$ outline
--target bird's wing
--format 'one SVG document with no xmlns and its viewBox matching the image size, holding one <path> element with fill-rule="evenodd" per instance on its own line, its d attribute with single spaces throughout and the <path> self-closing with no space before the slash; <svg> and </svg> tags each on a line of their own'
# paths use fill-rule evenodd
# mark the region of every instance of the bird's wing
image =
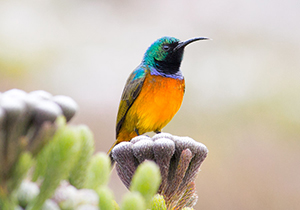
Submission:
<svg viewBox="0 0 300 210">
<path fill-rule="evenodd" d="M 117 136 L 124 121 L 127 113 L 130 108 L 139 94 L 143 85 L 146 75 L 146 69 L 141 67 L 138 67 L 137 69 L 133 71 L 131 75 L 129 77 L 124 88 L 121 99 L 118 112 L 116 124 L 116 136 Z"/>
</svg>

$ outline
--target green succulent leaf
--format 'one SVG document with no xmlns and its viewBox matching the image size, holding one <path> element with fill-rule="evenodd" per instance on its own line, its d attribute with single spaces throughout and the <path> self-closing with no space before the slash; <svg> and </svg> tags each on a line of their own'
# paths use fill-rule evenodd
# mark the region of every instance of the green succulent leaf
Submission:
<svg viewBox="0 0 300 210">
<path fill-rule="evenodd" d="M 157 192 L 161 182 L 160 168 L 153 162 L 151 161 L 145 161 L 138 167 L 132 179 L 132 182 L 130 188 L 131 191 L 136 191 L 140 193 L 144 198 L 148 207 L 150 207 L 150 203 L 152 199 L 152 198 Z"/>
<path fill-rule="evenodd" d="M 10 179 L 9 178 L 8 186 L 9 192 L 11 192 L 19 187 L 21 183 L 28 171 L 32 164 L 33 163 L 31 154 L 27 152 L 25 152 L 21 154 L 17 163 L 15 166 Z"/>
<path fill-rule="evenodd" d="M 53 153 L 58 145 L 58 140 L 63 134 L 66 127 L 66 122 L 64 118 L 63 117 L 59 117 L 56 121 L 57 125 L 58 125 L 58 129 L 53 137 L 43 148 L 38 154 L 36 157 L 36 163 L 34 171 L 32 177 L 32 181 L 36 182 L 37 181 L 39 177 L 44 177 L 46 172 L 47 166 L 47 164 L 45 163 L 51 162 L 52 158 L 51 153 Z"/>
<path fill-rule="evenodd" d="M 88 166 L 87 173 L 86 181 L 84 187 L 87 188 L 97 190 L 100 186 L 105 185 L 108 183 L 111 169 L 111 165 L 109 157 L 104 153 L 97 153 L 92 157 L 90 162 Z"/>
<path fill-rule="evenodd" d="M 99 196 L 99 206 L 100 210 L 115 210 L 116 208 L 115 204 L 116 205 L 117 205 L 113 199 L 114 199 L 113 192 L 106 186 L 102 186 L 98 188 L 97 192 Z"/>
<path fill-rule="evenodd" d="M 146 204 L 144 199 L 142 195 L 138 192 L 127 192 L 129 193 L 125 194 L 122 201 L 121 210 L 146 210 Z"/>
<path fill-rule="evenodd" d="M 37 197 L 33 202 L 27 209 L 34 210 L 42 209 L 41 208 L 47 198 L 48 199 L 52 195 L 62 179 L 66 179 L 67 178 L 76 158 L 76 156 L 78 153 L 80 145 L 80 141 L 78 141 L 78 132 L 75 127 L 70 127 L 66 126 L 61 128 L 57 132 L 53 138 L 45 148 L 41 152 L 38 156 L 38 161 L 37 168 L 39 165 L 39 174 L 43 180 L 40 189 L 40 193 Z M 42 168 L 41 164 L 46 165 Z"/>
<path fill-rule="evenodd" d="M 70 183 L 78 189 L 80 189 L 84 187 L 85 181 L 86 180 L 88 164 L 94 151 L 94 140 L 93 135 L 91 131 L 87 126 L 82 125 L 77 127 L 78 133 L 79 133 L 80 143 L 80 150 L 77 156 L 77 159 L 70 173 L 69 180 Z"/>
<path fill-rule="evenodd" d="M 165 201 L 162 195 L 158 194 L 156 194 L 153 198 L 151 204 L 151 210 L 167 210 L 167 208 L 165 202 Z"/>
</svg>

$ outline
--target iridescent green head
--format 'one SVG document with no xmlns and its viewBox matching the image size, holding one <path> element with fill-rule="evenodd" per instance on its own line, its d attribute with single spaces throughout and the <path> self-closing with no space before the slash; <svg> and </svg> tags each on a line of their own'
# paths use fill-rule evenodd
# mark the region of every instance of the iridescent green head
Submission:
<svg viewBox="0 0 300 210">
<path fill-rule="evenodd" d="M 178 39 L 173 37 L 167 37 L 167 36 L 159 39 L 154 42 L 147 50 L 144 56 L 143 62 L 142 63 L 146 65 L 148 65 L 155 68 L 158 72 L 168 75 L 176 74 L 179 70 L 180 66 L 183 56 L 185 46 L 195 41 L 208 39 L 209 38 L 202 37 L 198 37 L 187 40 L 182 42 Z"/>
</svg>

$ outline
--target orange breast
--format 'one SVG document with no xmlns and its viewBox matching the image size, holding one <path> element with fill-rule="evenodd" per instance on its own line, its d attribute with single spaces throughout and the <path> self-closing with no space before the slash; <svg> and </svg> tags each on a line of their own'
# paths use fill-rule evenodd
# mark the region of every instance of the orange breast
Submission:
<svg viewBox="0 0 300 210">
<path fill-rule="evenodd" d="M 148 74 L 145 79 L 142 89 L 139 95 L 128 112 L 123 126 L 125 126 L 127 131 L 137 128 L 140 134 L 151 131 L 160 131 L 170 121 L 180 108 L 183 98 L 185 87 L 184 79 L 181 80 L 159 76 L 152 75 Z"/>
</svg>

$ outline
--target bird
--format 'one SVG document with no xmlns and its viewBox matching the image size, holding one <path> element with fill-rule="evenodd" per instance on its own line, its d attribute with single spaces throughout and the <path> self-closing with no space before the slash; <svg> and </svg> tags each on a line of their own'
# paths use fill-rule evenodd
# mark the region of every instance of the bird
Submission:
<svg viewBox="0 0 300 210">
<path fill-rule="evenodd" d="M 171 120 L 180 108 L 182 103 L 185 90 L 185 80 L 180 68 L 183 57 L 185 47 L 191 43 L 201 40 L 207 40 L 210 38 L 204 37 L 197 37 L 182 41 L 174 37 L 166 36 L 158 39 L 148 47 L 140 64 L 130 75 L 124 87 L 119 106 L 116 122 L 116 140 L 108 152 L 113 165 L 114 162 L 111 151 L 118 144 L 125 141 L 130 141 L 133 137 L 141 135 L 147 132 L 151 132 L 160 133 L 163 127 L 165 127 Z"/>
</svg>

